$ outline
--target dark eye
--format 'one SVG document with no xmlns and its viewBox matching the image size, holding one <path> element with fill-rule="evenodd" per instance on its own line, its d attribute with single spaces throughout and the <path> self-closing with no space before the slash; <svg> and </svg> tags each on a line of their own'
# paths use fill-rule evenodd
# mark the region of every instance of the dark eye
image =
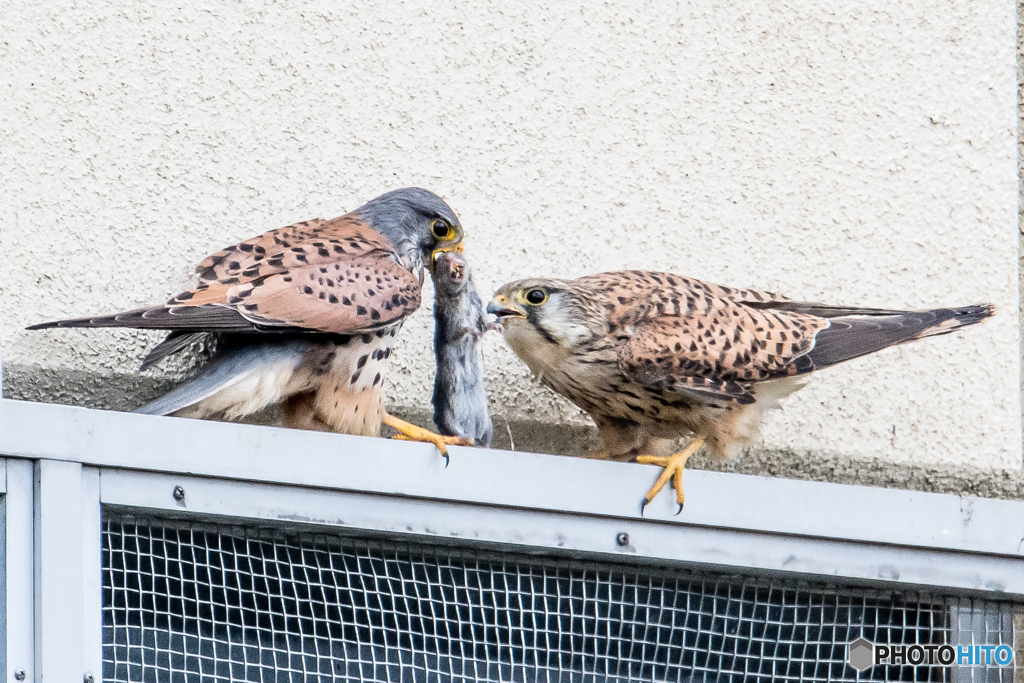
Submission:
<svg viewBox="0 0 1024 683">
<path fill-rule="evenodd" d="M 437 220 L 432 223 L 431 230 L 434 236 L 440 239 L 444 239 L 449 236 L 450 228 L 443 220 Z"/>
<path fill-rule="evenodd" d="M 532 289 L 525 294 L 525 299 L 527 303 L 535 305 L 543 304 L 547 297 L 546 292 L 542 289 Z"/>
</svg>

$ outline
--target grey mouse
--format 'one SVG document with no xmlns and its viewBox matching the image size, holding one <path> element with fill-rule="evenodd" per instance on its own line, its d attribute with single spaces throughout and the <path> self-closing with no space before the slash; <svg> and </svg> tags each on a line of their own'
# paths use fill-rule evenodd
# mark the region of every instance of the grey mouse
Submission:
<svg viewBox="0 0 1024 683">
<path fill-rule="evenodd" d="M 489 413 L 484 381 L 483 357 L 479 342 L 484 332 L 490 329 L 501 329 L 496 323 L 489 322 L 480 298 L 470 278 L 468 264 L 463 253 L 452 251 L 439 253 L 435 258 L 434 271 L 435 298 L 434 309 L 435 326 L 434 345 L 436 364 L 435 382 L 433 395 L 434 421 L 440 434 L 473 438 L 476 445 L 489 446 L 492 438 L 493 426 Z"/>
</svg>

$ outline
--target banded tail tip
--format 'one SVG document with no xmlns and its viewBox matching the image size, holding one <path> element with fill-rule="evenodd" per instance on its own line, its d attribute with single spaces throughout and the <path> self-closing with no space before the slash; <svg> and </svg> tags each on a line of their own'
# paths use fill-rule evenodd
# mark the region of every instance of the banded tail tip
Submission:
<svg viewBox="0 0 1024 683">
<path fill-rule="evenodd" d="M 995 315 L 996 309 L 993 304 L 983 303 L 953 309 L 954 316 L 952 319 L 959 326 L 975 324 Z"/>
<path fill-rule="evenodd" d="M 958 315 L 978 315 L 982 319 L 995 315 L 997 309 L 993 304 L 985 303 L 968 306 L 957 310 Z"/>
<path fill-rule="evenodd" d="M 949 333 L 961 328 L 979 323 L 996 314 L 996 309 L 994 305 L 986 303 L 950 309 L 938 309 L 934 311 L 939 317 L 939 321 L 926 328 L 919 333 L 919 337 L 927 337 Z"/>
</svg>

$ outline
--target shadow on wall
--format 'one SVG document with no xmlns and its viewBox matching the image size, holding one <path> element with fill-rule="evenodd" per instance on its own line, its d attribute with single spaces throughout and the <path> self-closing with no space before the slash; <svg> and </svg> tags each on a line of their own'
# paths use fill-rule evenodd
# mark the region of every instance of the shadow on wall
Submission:
<svg viewBox="0 0 1024 683">
<path fill-rule="evenodd" d="M 1024 471 L 978 469 L 961 466 L 916 466 L 877 459 L 860 459 L 826 454 L 752 448 L 734 462 L 722 463 L 700 452 L 688 464 L 689 468 L 796 479 L 996 498 L 1024 500 Z M 14 365 L 4 365 L 4 398 L 71 405 L 105 410 L 130 411 L 165 393 L 177 384 L 177 380 L 126 374 L 111 375 Z M 562 455 L 583 456 L 601 444 L 596 429 L 588 426 L 566 425 L 524 420 L 506 420 L 502 415 L 494 415 L 494 448 Z M 393 406 L 389 408 L 396 416 L 425 427 L 431 427 L 431 414 L 426 410 Z M 279 409 L 271 408 L 248 418 L 247 423 L 273 426 L 280 423 Z M 652 482 L 656 474 L 652 467 Z"/>
</svg>

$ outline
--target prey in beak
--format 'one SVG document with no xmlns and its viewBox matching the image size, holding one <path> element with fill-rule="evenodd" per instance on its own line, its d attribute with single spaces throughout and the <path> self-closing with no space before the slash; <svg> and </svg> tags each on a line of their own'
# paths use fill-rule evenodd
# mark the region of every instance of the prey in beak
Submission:
<svg viewBox="0 0 1024 683">
<path fill-rule="evenodd" d="M 462 241 L 453 246 L 435 249 L 431 254 L 429 269 L 432 275 L 436 274 L 436 270 L 439 257 L 444 254 L 450 252 L 455 252 L 464 253 L 464 247 Z"/>
</svg>

